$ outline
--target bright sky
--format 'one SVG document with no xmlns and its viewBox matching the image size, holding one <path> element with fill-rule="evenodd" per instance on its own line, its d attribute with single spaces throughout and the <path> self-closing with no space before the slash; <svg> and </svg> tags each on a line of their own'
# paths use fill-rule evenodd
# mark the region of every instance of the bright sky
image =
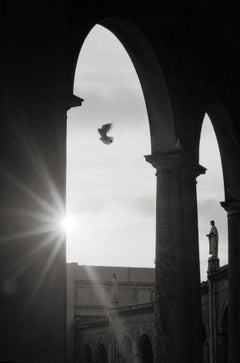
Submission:
<svg viewBox="0 0 240 363">
<path fill-rule="evenodd" d="M 68 111 L 67 164 L 67 215 L 73 218 L 73 227 L 67 234 L 67 261 L 90 265 L 142 266 L 154 268 L 155 242 L 155 201 L 156 187 L 155 172 L 152 166 L 145 161 L 144 155 L 150 154 L 150 138 L 147 114 L 140 84 L 136 72 L 126 51 L 114 35 L 101 26 L 96 26 L 89 34 L 80 53 L 75 78 L 75 94 L 85 99 L 82 106 Z M 199 200 L 199 231 L 201 251 L 201 263 L 204 279 L 207 267 L 208 249 L 208 242 L 205 236 L 210 230 L 210 220 L 215 219 L 220 235 L 220 257 L 222 263 L 226 263 L 226 239 L 225 214 L 218 202 L 224 200 L 222 183 L 221 169 L 215 137 L 210 122 L 206 120 L 203 129 L 201 162 L 208 170 L 207 175 L 199 178 L 198 190 Z M 102 124 L 112 122 L 113 127 L 109 135 L 114 137 L 114 142 L 110 145 L 103 144 L 99 139 L 98 129 Z"/>
<path fill-rule="evenodd" d="M 209 246 L 207 237 L 206 236 L 209 232 L 211 227 L 210 224 L 210 220 L 215 220 L 215 224 L 218 230 L 219 236 L 219 251 L 220 265 L 228 264 L 227 227 L 227 216 L 225 210 L 220 206 L 220 202 L 225 200 L 222 169 L 220 155 L 217 141 L 213 127 L 208 116 L 206 114 L 203 124 L 200 145 L 200 164 L 206 168 L 207 168 L 206 174 L 198 177 L 197 191 L 198 197 L 199 230 L 200 259 L 202 278 L 206 279 L 207 263 Z"/>
</svg>

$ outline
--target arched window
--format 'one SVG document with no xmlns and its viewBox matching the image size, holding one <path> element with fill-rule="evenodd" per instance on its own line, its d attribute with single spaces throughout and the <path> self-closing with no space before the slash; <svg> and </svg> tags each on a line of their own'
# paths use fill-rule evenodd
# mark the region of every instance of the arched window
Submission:
<svg viewBox="0 0 240 363">
<path fill-rule="evenodd" d="M 93 361 L 92 357 L 92 353 L 91 349 L 89 345 L 86 345 L 83 352 L 83 363 L 92 363 Z"/>
<path fill-rule="evenodd" d="M 107 354 L 106 350 L 103 344 L 98 345 L 97 354 L 96 359 L 97 357 L 97 363 L 108 363 Z"/>
<path fill-rule="evenodd" d="M 143 334 L 140 340 L 140 348 L 142 360 L 143 363 L 153 363 L 153 351 L 151 341 L 148 335 L 147 334 Z"/>
</svg>

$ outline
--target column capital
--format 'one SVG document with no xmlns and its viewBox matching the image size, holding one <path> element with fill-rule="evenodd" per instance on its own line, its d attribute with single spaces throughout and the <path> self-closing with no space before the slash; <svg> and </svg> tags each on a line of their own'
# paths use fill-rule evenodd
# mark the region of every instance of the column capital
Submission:
<svg viewBox="0 0 240 363">
<path fill-rule="evenodd" d="M 153 167 L 157 169 L 157 172 L 161 172 L 163 171 L 170 170 L 169 171 L 178 169 L 181 165 L 181 156 L 179 152 L 177 151 L 170 152 L 166 153 L 158 151 L 157 151 L 153 153 L 153 154 L 145 156 L 145 160 L 150 163 Z"/>
<path fill-rule="evenodd" d="M 165 153 L 157 151 L 150 155 L 145 155 L 145 160 L 150 163 L 153 167 L 157 169 L 157 173 L 165 170 L 170 170 L 181 169 L 183 177 L 190 178 L 195 178 L 202 174 L 205 174 L 206 168 L 198 164 L 185 155 L 183 155 L 181 151 L 176 150 L 176 151 Z"/>
<path fill-rule="evenodd" d="M 228 216 L 233 215 L 240 215 L 240 200 L 228 200 L 230 201 L 226 201 L 220 202 L 220 205 L 227 211 L 228 215 Z"/>
<path fill-rule="evenodd" d="M 196 178 L 200 175 L 205 174 L 207 169 L 201 165 L 194 162 L 194 161 L 183 158 L 182 161 L 182 176 L 185 178 Z"/>
</svg>

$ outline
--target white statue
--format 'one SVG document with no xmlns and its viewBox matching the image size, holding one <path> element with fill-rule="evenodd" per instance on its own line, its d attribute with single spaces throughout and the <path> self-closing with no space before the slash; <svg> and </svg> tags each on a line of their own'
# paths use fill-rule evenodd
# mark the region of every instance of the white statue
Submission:
<svg viewBox="0 0 240 363">
<path fill-rule="evenodd" d="M 214 257 L 218 257 L 218 231 L 213 220 L 210 221 L 211 227 L 210 233 L 206 235 L 209 239 L 209 254 L 211 254 L 213 258 Z"/>
</svg>

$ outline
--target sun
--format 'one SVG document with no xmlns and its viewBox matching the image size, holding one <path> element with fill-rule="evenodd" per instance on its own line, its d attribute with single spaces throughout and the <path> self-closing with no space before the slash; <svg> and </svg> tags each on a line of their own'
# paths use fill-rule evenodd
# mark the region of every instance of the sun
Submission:
<svg viewBox="0 0 240 363">
<path fill-rule="evenodd" d="M 65 232 L 69 232 L 73 230 L 75 226 L 75 221 L 73 216 L 67 216 L 63 218 L 61 222 L 61 226 L 62 228 Z"/>
</svg>

